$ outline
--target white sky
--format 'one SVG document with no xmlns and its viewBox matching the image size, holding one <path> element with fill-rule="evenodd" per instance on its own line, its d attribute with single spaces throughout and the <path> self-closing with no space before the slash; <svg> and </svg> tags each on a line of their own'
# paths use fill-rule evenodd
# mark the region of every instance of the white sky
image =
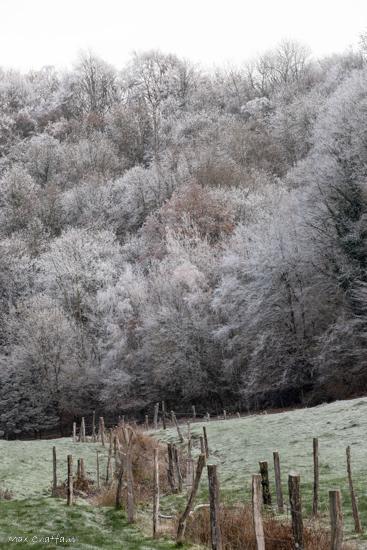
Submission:
<svg viewBox="0 0 367 550">
<path fill-rule="evenodd" d="M 166 52 L 171 52 L 208 66 L 230 63 L 239 63 L 274 45 L 283 38 L 294 38 L 308 44 L 316 56 L 345 50 L 349 46 L 358 44 L 359 34 L 367 28 L 367 0 L 20 0 L 0 0 L 0 65 L 27 70 L 49 64 L 62 68 L 70 66 L 81 49 L 90 49 L 119 68 L 126 62 L 131 52 L 156 48 Z"/>
</svg>

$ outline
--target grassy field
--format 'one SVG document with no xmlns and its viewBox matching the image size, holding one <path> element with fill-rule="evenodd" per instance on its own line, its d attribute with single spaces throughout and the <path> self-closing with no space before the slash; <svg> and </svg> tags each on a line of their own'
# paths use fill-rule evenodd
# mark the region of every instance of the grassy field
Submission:
<svg viewBox="0 0 367 550">
<path fill-rule="evenodd" d="M 353 537 L 353 525 L 346 472 L 345 448 L 350 444 L 352 456 L 352 466 L 356 491 L 358 496 L 362 525 L 367 530 L 367 398 L 362 398 L 338 402 L 313 408 L 298 410 L 276 414 L 267 414 L 202 423 L 192 424 L 191 429 L 193 436 L 197 438 L 202 432 L 202 426 L 206 425 L 211 453 L 211 461 L 220 465 L 221 498 L 231 501 L 241 501 L 250 500 L 250 482 L 252 473 L 257 473 L 259 460 L 267 460 L 269 464 L 273 495 L 275 495 L 273 468 L 273 450 L 279 450 L 284 494 L 287 495 L 287 479 L 289 471 L 296 470 L 301 474 L 303 504 L 306 514 L 310 514 L 312 499 L 313 461 L 312 454 L 312 437 L 319 437 L 320 463 L 320 509 L 328 522 L 328 489 L 340 488 L 342 492 L 346 529 L 349 537 Z M 163 440 L 177 441 L 176 431 L 172 428 L 165 432 L 160 431 L 155 435 Z M 206 478 L 202 484 L 201 499 L 206 500 Z M 367 546 L 364 542 L 361 547 Z"/>
<path fill-rule="evenodd" d="M 301 474 L 303 503 L 306 515 L 310 513 L 312 494 L 312 438 L 318 436 L 320 449 L 320 488 L 321 510 L 327 522 L 328 506 L 328 489 L 337 487 L 342 490 L 346 529 L 349 537 L 354 536 L 346 473 L 345 447 L 350 444 L 352 453 L 352 465 L 363 525 L 367 529 L 367 398 L 363 398 L 283 413 L 236 418 L 206 423 L 212 462 L 219 464 L 222 499 L 231 502 L 250 500 L 250 474 L 258 472 L 258 460 L 268 460 L 270 467 L 270 476 L 274 495 L 272 456 L 274 450 L 279 450 L 285 496 L 287 492 L 287 475 L 290 470 L 296 470 Z M 50 498 L 50 486 L 52 475 L 52 445 L 57 446 L 60 480 L 66 479 L 66 455 L 71 452 L 75 458 L 84 457 L 90 477 L 96 478 L 96 450 L 101 450 L 101 467 L 103 472 L 107 461 L 106 451 L 98 444 L 73 444 L 70 438 L 54 440 L 32 441 L 0 441 L 0 488 L 12 490 L 15 499 L 8 501 L 0 501 L 0 548 L 25 548 L 25 543 L 9 543 L 9 536 L 37 537 L 36 542 L 29 545 L 33 549 L 66 547 L 80 550 L 102 548 L 132 550 L 164 550 L 175 547 L 169 540 L 153 541 L 145 537 L 139 528 L 127 525 L 123 513 L 100 507 L 95 507 L 80 499 L 74 508 L 67 508 L 64 500 Z M 181 508 L 186 499 L 185 494 L 162 497 L 162 511 L 170 513 Z M 39 538 L 58 535 L 77 538 L 75 543 L 43 543 Z M 171 428 L 151 433 L 163 441 L 177 441 L 176 429 Z M 194 453 L 199 454 L 199 436 L 202 432 L 203 422 L 190 425 L 195 442 Z M 199 500 L 207 503 L 207 479 L 203 476 Z M 142 515 L 140 525 L 144 524 L 144 511 Z M 367 543 L 361 542 L 361 547 L 367 547 Z"/>
<path fill-rule="evenodd" d="M 153 541 L 144 536 L 138 528 L 129 526 L 126 521 L 123 513 L 101 507 L 95 507 L 79 498 L 75 507 L 68 508 L 63 499 L 50 498 L 50 491 L 52 475 L 52 446 L 57 446 L 58 466 L 60 481 L 66 479 L 66 457 L 70 452 L 75 460 L 79 457 L 84 457 L 87 471 L 93 479 L 96 479 L 96 449 L 101 450 L 101 469 L 105 469 L 107 459 L 106 452 L 102 446 L 94 444 L 73 444 L 70 438 L 63 439 L 36 441 L 8 441 L 0 440 L 0 488 L 12 490 L 15 499 L 8 501 L 0 500 L 0 548 L 13 548 L 52 549 L 62 547 L 93 550 L 103 548 L 125 550 L 165 550 L 172 549 L 174 545 L 168 541 Z M 52 536 L 59 535 L 69 539 L 76 538 L 75 542 L 46 541 Z M 28 543 L 20 542 L 10 542 L 8 537 L 28 537 Z"/>
</svg>

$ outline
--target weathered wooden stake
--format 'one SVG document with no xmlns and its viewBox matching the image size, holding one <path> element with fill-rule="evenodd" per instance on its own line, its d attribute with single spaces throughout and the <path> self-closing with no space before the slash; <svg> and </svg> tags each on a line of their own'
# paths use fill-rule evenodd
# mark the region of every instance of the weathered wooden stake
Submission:
<svg viewBox="0 0 367 550">
<path fill-rule="evenodd" d="M 240 418 L 240 414 L 241 413 L 237 412 L 237 418 Z"/>
<path fill-rule="evenodd" d="M 274 451 L 273 453 L 274 465 L 275 477 L 275 481 L 277 501 L 278 512 L 281 514 L 284 513 L 284 507 L 283 494 L 281 482 L 281 475 L 279 455 L 278 451 Z"/>
<path fill-rule="evenodd" d="M 317 517 L 318 511 L 319 487 L 319 449 L 318 438 L 313 438 L 313 466 L 314 470 L 313 493 L 313 515 Z"/>
<path fill-rule="evenodd" d="M 184 441 L 184 439 L 178 423 L 177 420 L 176 416 L 174 412 L 175 411 L 171 411 L 171 415 L 172 421 L 174 424 L 176 428 L 178 435 L 180 443 L 183 443 Z"/>
<path fill-rule="evenodd" d="M 223 410 L 223 415 L 225 421 L 227 417 L 227 415 L 226 410 Z"/>
<path fill-rule="evenodd" d="M 207 434 L 206 427 L 203 427 L 203 432 L 204 442 L 205 452 L 206 458 L 209 458 L 209 450 Z"/>
<path fill-rule="evenodd" d="M 85 420 L 83 416 L 81 420 L 81 425 L 80 429 L 81 433 L 80 435 L 81 439 L 81 442 L 85 442 L 86 440 Z"/>
<path fill-rule="evenodd" d="M 97 476 L 97 488 L 99 491 L 100 487 L 100 469 L 99 456 L 99 452 L 101 452 L 97 450 L 96 456 L 96 460 Z"/>
<path fill-rule="evenodd" d="M 362 531 L 357 501 L 354 489 L 351 466 L 351 455 L 350 446 L 348 446 L 346 450 L 347 464 L 348 481 L 351 498 L 352 509 L 354 521 L 355 531 L 357 533 L 361 533 Z"/>
<path fill-rule="evenodd" d="M 154 407 L 154 429 L 157 430 L 158 428 L 158 419 L 159 407 L 159 403 L 156 403 Z"/>
<path fill-rule="evenodd" d="M 73 504 L 73 460 L 72 455 L 68 455 L 67 458 L 68 477 L 67 480 L 67 505 L 70 506 Z"/>
<path fill-rule="evenodd" d="M 178 484 L 178 491 L 182 493 L 183 485 L 183 480 L 182 475 L 179 458 L 177 446 L 173 445 L 173 451 L 174 463 L 176 471 L 177 478 Z"/>
<path fill-rule="evenodd" d="M 163 429 L 166 430 L 166 412 L 165 401 L 162 401 L 162 405 L 161 403 L 162 409 L 162 417 Z"/>
<path fill-rule="evenodd" d="M 219 487 L 219 483 L 217 473 L 217 465 L 208 465 L 207 468 L 208 472 L 209 490 L 210 516 L 211 545 L 212 550 L 223 550 L 222 539 L 220 525 L 220 508 Z"/>
<path fill-rule="evenodd" d="M 96 430 L 95 421 L 96 415 L 95 410 L 93 410 L 92 423 L 92 441 L 95 442 L 96 442 Z"/>
<path fill-rule="evenodd" d="M 268 464 L 266 461 L 263 461 L 259 462 L 261 478 L 262 479 L 261 484 L 262 484 L 263 504 L 266 506 L 271 506 L 271 497 L 269 481 L 268 470 Z"/>
<path fill-rule="evenodd" d="M 196 418 L 196 409 L 194 405 L 192 405 L 192 415 L 194 421 Z"/>
<path fill-rule="evenodd" d="M 123 483 L 124 473 L 123 460 L 121 460 L 120 468 L 119 469 L 117 478 L 118 480 L 116 492 L 115 507 L 118 510 L 122 508 L 123 502 Z"/>
<path fill-rule="evenodd" d="M 126 462 L 127 484 L 127 502 L 128 522 L 132 524 L 135 520 L 135 510 L 134 497 L 133 484 L 132 461 L 130 452 L 126 452 Z"/>
<path fill-rule="evenodd" d="M 80 461 L 80 478 L 81 480 L 85 480 L 86 479 L 85 468 L 84 458 L 81 458 Z"/>
<path fill-rule="evenodd" d="M 79 458 L 77 461 L 77 481 L 79 482 L 81 479 L 81 463 Z"/>
<path fill-rule="evenodd" d="M 77 427 L 76 422 L 73 422 L 73 443 L 76 443 L 77 441 Z"/>
<path fill-rule="evenodd" d="M 260 474 L 253 474 L 252 477 L 252 500 L 253 522 L 255 533 L 257 548 L 257 550 L 265 550 L 265 542 L 263 524 L 261 512 L 262 505 L 261 500 L 261 481 L 262 479 Z"/>
<path fill-rule="evenodd" d="M 203 436 L 198 437 L 200 438 L 200 451 L 202 455 L 203 453 L 206 457 L 206 454 L 204 438 Z"/>
<path fill-rule="evenodd" d="M 209 422 L 210 420 L 210 414 L 208 411 L 206 414 L 206 421 Z"/>
<path fill-rule="evenodd" d="M 149 416 L 147 415 L 145 415 L 145 430 L 148 431 L 149 429 Z"/>
<path fill-rule="evenodd" d="M 341 495 L 339 490 L 329 490 L 329 507 L 330 511 L 331 533 L 331 543 L 330 550 L 342 550 L 343 542 L 343 519 L 341 503 Z"/>
<path fill-rule="evenodd" d="M 57 447 L 53 446 L 53 482 L 52 493 L 54 497 L 56 495 L 57 487 L 57 465 L 56 448 Z"/>
<path fill-rule="evenodd" d="M 201 477 L 206 461 L 204 453 L 199 456 L 194 480 L 190 495 L 186 506 L 184 511 L 179 519 L 176 540 L 177 544 L 182 542 L 186 526 L 186 522 L 192 508 L 198 490 Z"/>
<path fill-rule="evenodd" d="M 293 472 L 289 474 L 288 481 L 289 497 L 291 513 L 292 523 L 292 529 L 295 546 L 298 550 L 304 550 L 303 531 L 303 527 L 302 508 L 300 490 L 300 477 L 298 473 Z"/>
<path fill-rule="evenodd" d="M 99 422 L 99 433 L 103 447 L 105 447 L 105 429 L 104 418 L 102 417 L 100 417 Z"/>
<path fill-rule="evenodd" d="M 154 450 L 154 466 L 153 477 L 154 481 L 153 504 L 153 538 L 157 537 L 159 529 L 159 501 L 160 497 L 159 492 L 159 452 L 156 447 Z"/>
<path fill-rule="evenodd" d="M 173 445 L 170 443 L 167 444 L 168 456 L 168 467 L 167 471 L 168 481 L 172 491 L 176 490 L 175 476 L 174 469 L 174 460 Z"/>
</svg>

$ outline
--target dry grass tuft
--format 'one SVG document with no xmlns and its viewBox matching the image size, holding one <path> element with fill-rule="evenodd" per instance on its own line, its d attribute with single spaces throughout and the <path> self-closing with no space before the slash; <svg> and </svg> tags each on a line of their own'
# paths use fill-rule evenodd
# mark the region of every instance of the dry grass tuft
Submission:
<svg viewBox="0 0 367 550">
<path fill-rule="evenodd" d="M 251 507 L 247 505 L 241 505 L 235 508 L 221 506 L 221 526 L 224 550 L 256 550 L 255 532 L 253 528 Z M 290 523 L 270 515 L 263 517 L 266 550 L 293 550 L 294 546 Z M 186 531 L 186 540 L 195 543 L 210 545 L 210 531 L 209 508 L 202 508 L 190 516 Z M 304 528 L 305 550 L 330 550 L 330 538 L 329 533 L 318 525 L 309 522 Z"/>
<path fill-rule="evenodd" d="M 156 440 L 140 431 L 134 429 L 134 441 L 131 452 L 133 477 L 134 481 L 134 495 L 136 504 L 150 502 L 152 498 L 153 484 L 154 449 L 158 447 L 159 451 L 159 466 L 160 488 L 162 492 L 169 492 L 168 479 L 167 481 L 166 446 L 159 445 Z M 117 482 L 117 475 L 115 471 L 115 477 L 113 482 L 109 487 L 104 487 L 94 500 L 98 505 L 107 506 L 115 506 Z M 124 440 L 121 427 L 114 429 L 114 433 L 118 438 L 121 451 L 124 452 Z M 124 487 L 123 494 L 125 502 L 126 500 L 126 487 Z"/>
<path fill-rule="evenodd" d="M 14 495 L 13 494 L 10 490 L 6 489 L 1 489 L 0 487 L 0 500 L 9 500 L 13 499 Z"/>
</svg>

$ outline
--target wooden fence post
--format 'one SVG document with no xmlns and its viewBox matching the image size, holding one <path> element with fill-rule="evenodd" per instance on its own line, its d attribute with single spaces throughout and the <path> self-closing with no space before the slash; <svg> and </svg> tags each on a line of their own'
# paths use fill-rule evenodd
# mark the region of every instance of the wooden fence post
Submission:
<svg viewBox="0 0 367 550">
<path fill-rule="evenodd" d="M 52 492 L 53 496 L 56 496 L 57 488 L 57 465 L 56 448 L 57 447 L 53 446 L 53 483 Z"/>
<path fill-rule="evenodd" d="M 102 417 L 100 417 L 99 422 L 99 434 L 101 437 L 101 442 L 103 447 L 105 447 L 105 429 L 104 418 Z"/>
<path fill-rule="evenodd" d="M 237 412 L 237 418 L 239 418 L 240 420 L 241 417 L 239 412 Z"/>
<path fill-rule="evenodd" d="M 220 514 L 219 483 L 217 473 L 217 465 L 208 465 L 207 468 L 208 472 L 209 490 L 210 518 L 211 546 L 212 550 L 223 550 L 222 539 L 220 525 Z"/>
<path fill-rule="evenodd" d="M 76 431 L 77 433 L 77 427 L 76 422 L 73 422 L 73 443 L 76 443 L 77 441 L 77 436 Z"/>
<path fill-rule="evenodd" d="M 80 434 L 80 438 L 81 442 L 85 442 L 86 440 L 85 420 L 85 419 L 83 416 L 81 420 Z"/>
<path fill-rule="evenodd" d="M 331 533 L 331 550 L 342 550 L 343 542 L 343 519 L 341 503 L 341 496 L 339 490 L 329 490 L 329 507 L 330 511 Z"/>
<path fill-rule="evenodd" d="M 123 483 L 124 471 L 123 460 L 121 460 L 120 467 L 119 469 L 117 478 L 118 480 L 116 492 L 115 507 L 118 510 L 122 508 L 123 502 Z"/>
<path fill-rule="evenodd" d="M 179 458 L 177 446 L 173 445 L 173 452 L 174 462 L 176 470 L 177 475 L 178 487 L 179 492 L 182 492 L 183 486 L 183 480 L 182 475 Z"/>
<path fill-rule="evenodd" d="M 153 504 L 153 538 L 157 537 L 159 529 L 159 501 L 160 497 L 159 492 L 159 453 L 158 448 L 154 448 L 154 468 L 153 477 L 154 481 Z"/>
<path fill-rule="evenodd" d="M 81 479 L 81 466 L 80 457 L 77 461 L 77 481 L 79 482 Z"/>
<path fill-rule="evenodd" d="M 271 506 L 271 497 L 269 481 L 268 470 L 268 464 L 266 461 L 263 461 L 259 462 L 261 478 L 262 479 L 261 484 L 262 484 L 263 504 L 266 506 Z"/>
<path fill-rule="evenodd" d="M 205 437 L 201 436 L 199 437 L 200 441 L 200 450 L 201 454 L 207 455 L 206 454 L 205 445 L 204 438 Z"/>
<path fill-rule="evenodd" d="M 192 405 L 192 417 L 194 421 L 196 418 L 196 409 L 194 405 Z"/>
<path fill-rule="evenodd" d="M 255 533 L 256 540 L 257 550 L 265 550 L 265 542 L 263 524 L 261 512 L 262 505 L 261 504 L 261 481 L 262 479 L 260 474 L 254 474 L 252 477 L 252 502 L 253 522 Z"/>
<path fill-rule="evenodd" d="M 203 432 L 204 442 L 205 452 L 206 458 L 209 458 L 209 450 L 207 434 L 206 427 L 203 427 Z"/>
<path fill-rule="evenodd" d="M 317 517 L 318 511 L 319 486 L 319 447 L 318 438 L 313 438 L 313 463 L 314 471 L 313 494 L 313 515 Z"/>
<path fill-rule="evenodd" d="M 168 467 L 167 471 L 168 481 L 172 491 L 175 491 L 176 487 L 175 479 L 174 466 L 174 460 L 173 445 L 170 443 L 167 444 L 168 458 Z"/>
<path fill-rule="evenodd" d="M 154 407 L 154 429 L 157 430 L 158 428 L 158 419 L 159 407 L 159 403 L 156 403 Z"/>
<path fill-rule="evenodd" d="M 209 422 L 210 420 L 210 414 L 208 411 L 206 414 L 206 421 Z"/>
<path fill-rule="evenodd" d="M 357 533 L 361 533 L 362 531 L 357 501 L 354 489 L 351 467 L 351 455 L 350 446 L 348 446 L 346 450 L 348 480 L 351 499 L 352 509 L 354 521 L 355 531 Z"/>
<path fill-rule="evenodd" d="M 223 410 L 223 415 L 225 421 L 227 417 L 227 415 L 226 410 Z"/>
<path fill-rule="evenodd" d="M 86 478 L 85 467 L 84 458 L 81 458 L 80 461 L 80 476 L 81 480 L 85 480 Z"/>
<path fill-rule="evenodd" d="M 100 471 L 99 456 L 99 452 L 101 452 L 97 450 L 96 462 L 97 476 L 97 488 L 99 491 L 100 487 Z"/>
<path fill-rule="evenodd" d="M 180 443 L 183 443 L 184 441 L 184 439 L 182 433 L 178 424 L 176 416 L 174 412 L 175 411 L 171 411 L 171 415 L 172 421 L 174 424 L 176 428 L 178 435 Z"/>
<path fill-rule="evenodd" d="M 292 529 L 295 546 L 299 550 L 303 550 L 304 546 L 303 535 L 303 527 L 302 508 L 300 490 L 300 477 L 298 473 L 293 472 L 289 474 L 288 480 L 289 498 L 291 511 L 292 525 Z"/>
<path fill-rule="evenodd" d="M 281 475 L 279 455 L 278 451 L 274 451 L 273 454 L 274 463 L 275 479 L 276 492 L 278 512 L 281 514 L 285 513 L 284 512 L 284 507 L 283 494 L 281 482 Z"/>
<path fill-rule="evenodd" d="M 149 429 L 149 419 L 148 415 L 145 415 L 145 430 L 148 431 Z"/>
<path fill-rule="evenodd" d="M 67 466 L 68 470 L 67 485 L 67 505 L 70 506 L 73 504 L 73 462 L 72 455 L 67 455 Z"/>
<path fill-rule="evenodd" d="M 126 460 L 127 482 L 127 505 L 128 519 L 128 523 L 133 523 L 135 520 L 135 507 L 134 500 L 133 481 L 132 464 L 132 460 L 130 450 L 126 454 Z"/>
<path fill-rule="evenodd" d="M 182 542 L 186 526 L 186 522 L 192 508 L 198 490 L 201 477 L 206 461 L 204 453 L 199 456 L 194 480 L 190 495 L 185 509 L 179 519 L 176 540 L 177 544 Z"/>
<path fill-rule="evenodd" d="M 93 410 L 92 423 L 92 441 L 95 442 L 96 442 L 96 432 L 95 419 L 96 417 L 95 410 Z"/>
<path fill-rule="evenodd" d="M 166 412 L 165 401 L 162 401 L 162 405 L 161 403 L 162 409 L 162 419 L 163 429 L 166 430 Z"/>
</svg>

